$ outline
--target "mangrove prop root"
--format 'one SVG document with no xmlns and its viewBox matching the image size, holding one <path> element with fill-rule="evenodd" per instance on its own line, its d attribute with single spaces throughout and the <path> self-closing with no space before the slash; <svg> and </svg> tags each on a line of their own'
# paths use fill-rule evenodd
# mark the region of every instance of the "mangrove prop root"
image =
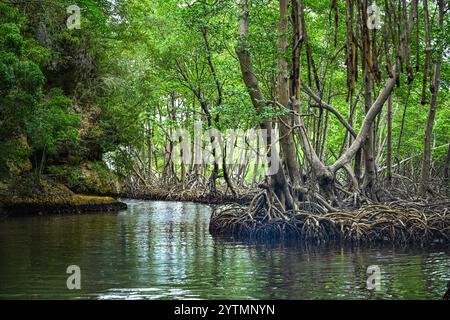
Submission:
<svg viewBox="0 0 450 320">
<path fill-rule="evenodd" d="M 259 240 L 288 239 L 294 238 L 315 243 L 338 242 L 365 243 L 386 243 L 401 244 L 414 243 L 423 245 L 433 243 L 450 243 L 450 211 L 447 203 L 445 208 L 439 207 L 438 211 L 434 210 L 433 206 L 426 207 L 420 204 L 414 205 L 410 203 L 395 202 L 388 204 L 377 204 L 367 205 L 357 210 L 349 211 L 340 211 L 323 214 L 300 211 L 290 211 L 282 213 L 262 204 L 265 195 L 261 193 L 254 200 L 248 208 L 236 205 L 230 205 L 213 214 L 210 224 L 210 231 L 213 235 L 230 236 L 240 239 Z"/>
<path fill-rule="evenodd" d="M 128 190 L 124 193 L 124 197 L 127 197 L 136 199 L 160 201 L 186 201 L 209 204 L 221 204 L 228 203 L 249 204 L 255 196 L 255 192 L 246 188 L 240 189 L 236 187 L 237 194 L 236 196 L 226 192 L 223 188 L 218 188 L 214 194 L 210 192 L 207 187 L 199 187 L 195 184 L 178 185 L 172 187 L 162 184 L 164 185 L 149 185 L 139 191 L 135 190 Z M 195 185 L 195 189 L 191 187 Z"/>
</svg>

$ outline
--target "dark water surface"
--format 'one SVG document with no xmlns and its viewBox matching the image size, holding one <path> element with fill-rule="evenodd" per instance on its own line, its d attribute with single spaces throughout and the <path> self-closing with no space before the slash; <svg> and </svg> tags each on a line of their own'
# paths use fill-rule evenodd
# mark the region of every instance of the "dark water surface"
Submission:
<svg viewBox="0 0 450 320">
<path fill-rule="evenodd" d="M 136 201 L 127 201 L 129 209 L 118 214 L 98 214 L 43 217 L 12 218 L 0 220 L 0 298 L 43 299 L 51 298 L 94 299 L 317 299 L 357 299 L 361 298 L 408 299 L 440 299 L 445 291 L 446 284 L 450 279 L 450 249 L 334 248 L 308 248 L 297 246 L 275 245 L 252 245 L 211 238 L 208 229 L 211 207 L 189 203 Z M 371 265 L 378 265 L 381 270 L 381 291 L 371 291 L 366 288 L 367 267 Z M 69 265 L 78 265 L 81 269 L 81 290 L 69 291 L 66 286 L 67 277 L 66 270 Z"/>
</svg>

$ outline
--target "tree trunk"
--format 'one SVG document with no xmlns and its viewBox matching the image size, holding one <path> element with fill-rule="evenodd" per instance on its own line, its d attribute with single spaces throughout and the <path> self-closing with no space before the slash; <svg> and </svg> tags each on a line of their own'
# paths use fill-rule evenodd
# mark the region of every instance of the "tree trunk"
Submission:
<svg viewBox="0 0 450 320">
<path fill-rule="evenodd" d="M 443 56 L 442 49 L 438 56 L 436 63 L 434 75 L 430 89 L 431 93 L 430 106 L 428 114 L 425 132 L 424 145 L 424 150 L 421 174 L 421 193 L 425 196 L 430 189 L 429 183 L 432 158 L 431 150 L 433 129 L 436 112 L 438 94 L 439 92 L 441 72 L 441 67 Z M 439 10 L 439 25 L 442 29 L 444 22 L 444 0 L 438 0 Z"/>
<path fill-rule="evenodd" d="M 386 162 L 387 172 L 387 176 L 388 184 L 390 185 L 392 181 L 392 95 L 389 96 L 388 103 L 387 124 L 387 155 Z"/>
<path fill-rule="evenodd" d="M 255 75 L 253 67 L 252 60 L 249 50 L 248 35 L 248 19 L 249 13 L 247 0 L 240 0 L 240 17 L 239 28 L 240 40 L 236 50 L 239 61 L 244 83 L 251 98 L 253 105 L 257 111 L 262 112 L 266 104 L 266 100 L 260 88 L 259 83 Z M 266 148 L 267 158 L 270 159 L 269 168 L 273 165 L 278 166 L 270 176 L 270 189 L 275 192 L 280 200 L 285 206 L 285 208 L 294 208 L 294 201 L 290 192 L 284 171 L 278 154 L 275 147 L 272 143 L 271 137 L 272 133 L 271 122 L 267 120 L 263 120 L 260 124 L 260 128 L 267 132 Z"/>
<path fill-rule="evenodd" d="M 450 139 L 449 142 L 447 154 L 444 170 L 444 179 L 445 187 L 447 192 L 450 192 Z"/>
<path fill-rule="evenodd" d="M 153 173 L 152 170 L 153 165 L 152 161 L 153 141 L 153 128 L 151 128 L 151 125 L 149 121 L 148 125 L 147 134 L 147 140 L 148 148 L 147 146 L 148 168 L 149 172 L 148 173 L 148 177 L 151 179 Z"/>
<path fill-rule="evenodd" d="M 430 77 L 430 87 L 433 81 L 431 76 L 432 72 L 431 57 L 431 52 L 432 50 L 430 37 L 430 28 L 428 10 L 428 0 L 423 0 L 423 12 L 424 18 L 425 40 L 425 46 L 426 44 L 425 53 L 425 58 L 423 70 L 422 96 L 421 100 L 421 104 L 425 106 L 427 99 L 426 88 L 428 77 Z"/>
<path fill-rule="evenodd" d="M 371 71 L 373 67 L 371 56 L 371 48 L 370 33 L 366 21 L 368 20 L 367 11 L 367 2 L 365 1 L 358 0 L 358 10 L 360 10 L 360 15 L 361 19 L 360 24 L 362 28 L 362 45 L 361 58 L 363 63 L 364 83 L 364 107 L 366 114 L 368 113 L 372 105 L 373 80 Z M 373 190 L 376 177 L 376 173 L 374 155 L 374 137 L 373 126 L 371 125 L 369 129 L 364 148 L 364 154 L 365 168 L 363 185 L 362 187 L 368 196 L 372 197 L 374 194 L 374 190 Z"/>
<path fill-rule="evenodd" d="M 278 65 L 279 69 L 278 86 L 278 102 L 286 108 L 292 110 L 292 106 L 289 102 L 289 86 L 288 65 L 285 57 L 288 45 L 287 35 L 288 29 L 288 0 L 279 0 L 279 6 L 280 14 L 278 48 L 279 52 Z M 297 160 L 296 151 L 293 138 L 293 118 L 292 114 L 287 114 L 289 115 L 280 116 L 279 126 L 280 138 L 280 143 L 289 177 L 294 187 L 300 186 L 300 168 Z"/>
</svg>

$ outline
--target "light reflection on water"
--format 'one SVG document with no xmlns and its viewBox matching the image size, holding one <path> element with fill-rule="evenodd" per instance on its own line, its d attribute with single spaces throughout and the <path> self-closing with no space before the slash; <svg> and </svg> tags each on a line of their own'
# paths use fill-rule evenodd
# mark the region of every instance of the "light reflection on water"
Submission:
<svg viewBox="0 0 450 320">
<path fill-rule="evenodd" d="M 315 248 L 293 245 L 253 245 L 211 238 L 208 228 L 211 209 L 207 206 L 189 203 L 134 201 L 127 201 L 129 209 L 118 214 L 99 214 L 7 219 L 0 221 L 0 298 L 46 299 L 51 298 L 112 299 L 354 299 L 377 298 L 412 299 L 438 299 L 442 296 L 450 276 L 450 253 L 448 249 L 336 248 Z M 66 290 L 66 267 L 73 264 L 80 266 L 82 275 L 82 288 L 79 292 Z M 369 265 L 379 265 L 382 271 L 381 291 L 373 292 L 366 289 L 366 270 Z"/>
</svg>

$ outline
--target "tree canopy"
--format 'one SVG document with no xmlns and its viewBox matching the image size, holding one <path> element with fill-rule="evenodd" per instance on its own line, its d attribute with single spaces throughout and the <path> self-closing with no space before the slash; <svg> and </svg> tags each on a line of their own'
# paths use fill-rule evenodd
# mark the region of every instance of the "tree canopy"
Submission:
<svg viewBox="0 0 450 320">
<path fill-rule="evenodd" d="M 378 200 L 387 197 L 379 192 L 395 179 L 406 185 L 420 183 L 421 196 L 448 191 L 450 147 L 449 71 L 449 33 L 448 4 L 441 0 L 384 1 L 236 0 L 159 0 L 75 1 L 80 10 L 80 29 L 67 27 L 69 1 L 39 1 L 3 0 L 0 5 L 0 172 L 3 180 L 29 173 L 59 176 L 74 188 L 80 184 L 76 174 L 91 163 L 115 174 L 130 192 L 156 185 L 176 185 L 186 189 L 200 187 L 213 193 L 222 188 L 234 194 L 237 187 L 271 187 L 284 207 L 295 207 L 298 200 L 313 199 L 326 208 L 337 206 L 349 195 L 357 193 Z M 195 136 L 195 127 L 199 120 L 207 137 L 201 143 L 202 151 L 219 160 L 210 165 L 173 162 L 178 145 L 177 130 L 183 129 Z M 272 143 L 253 145 L 255 138 L 233 136 L 230 132 L 236 129 L 262 129 L 274 130 L 279 137 Z M 272 147 L 280 150 L 281 169 L 275 175 L 266 176 L 268 164 L 256 159 L 238 160 L 255 150 L 262 155 L 271 156 Z M 219 140 L 209 129 L 219 129 L 225 141 Z M 222 142 L 218 149 L 210 146 Z"/>
</svg>

